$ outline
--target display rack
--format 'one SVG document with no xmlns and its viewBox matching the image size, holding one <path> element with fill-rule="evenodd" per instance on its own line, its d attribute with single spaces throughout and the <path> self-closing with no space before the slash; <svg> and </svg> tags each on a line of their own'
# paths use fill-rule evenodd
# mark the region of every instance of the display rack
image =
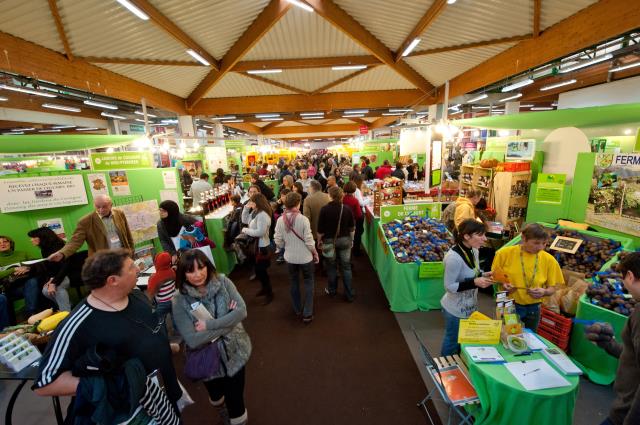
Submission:
<svg viewBox="0 0 640 425">
<path fill-rule="evenodd" d="M 490 199 L 491 195 L 493 176 L 493 168 L 484 168 L 479 166 L 469 165 L 462 165 L 460 170 L 459 185 L 459 196 L 465 196 L 467 191 L 468 190 L 472 189 L 481 191 L 483 198 Z"/>
<path fill-rule="evenodd" d="M 403 201 L 402 191 L 403 193 L 403 180 L 396 179 L 388 182 L 388 180 L 376 182 L 373 189 L 374 207 L 374 214 L 378 217 L 380 214 L 380 207 L 388 205 L 402 205 Z"/>
<path fill-rule="evenodd" d="M 492 202 L 496 211 L 496 220 L 506 225 L 516 224 L 521 226 L 526 216 L 526 214 L 531 176 L 531 171 L 520 171 L 516 172 L 497 172 L 494 177 L 493 181 Z"/>
</svg>

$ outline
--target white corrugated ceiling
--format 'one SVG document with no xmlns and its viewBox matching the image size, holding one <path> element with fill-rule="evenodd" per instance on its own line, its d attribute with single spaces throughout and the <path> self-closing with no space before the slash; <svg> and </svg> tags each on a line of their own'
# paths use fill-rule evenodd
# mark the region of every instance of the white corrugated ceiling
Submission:
<svg viewBox="0 0 640 425">
<path fill-rule="evenodd" d="M 63 52 L 63 46 L 57 31 L 54 20 L 47 2 L 42 0 L 0 0 L 0 31 L 16 36 L 56 51 Z"/>
<path fill-rule="evenodd" d="M 393 70 L 387 66 L 383 65 L 372 68 L 365 72 L 351 79 L 329 89 L 325 92 L 344 92 L 359 91 L 382 90 L 407 89 L 413 89 L 416 87 Z"/>
<path fill-rule="evenodd" d="M 432 4 L 434 0 L 391 1 L 386 0 L 336 0 L 337 4 L 394 52 L 398 50 L 403 42 Z"/>
<path fill-rule="evenodd" d="M 197 67 L 146 65 L 118 64 L 96 64 L 101 67 L 141 82 L 184 98 L 188 96 L 209 71 L 209 67 Z"/>
<path fill-rule="evenodd" d="M 151 22 L 139 19 L 115 1 L 95 0 L 59 0 L 58 3 L 61 16 L 73 54 L 77 56 L 93 56 L 126 58 L 195 61 L 186 53 L 186 49 L 166 33 Z"/>
<path fill-rule="evenodd" d="M 361 55 L 369 54 L 367 52 L 328 22 L 315 13 L 310 13 L 294 6 L 273 27 L 245 56 L 242 60 L 254 60 L 319 57 Z"/>
<path fill-rule="evenodd" d="M 542 2 L 540 18 L 541 28 L 543 30 L 576 13 L 582 9 L 592 4 L 597 3 L 597 0 L 559 0 L 549 1 L 547 0 Z"/>
<path fill-rule="evenodd" d="M 206 98 L 242 97 L 247 96 L 279 95 L 294 94 L 293 92 L 250 78 L 238 73 L 228 73 L 207 93 Z"/>
<path fill-rule="evenodd" d="M 515 45 L 515 43 L 505 43 L 505 44 L 455 51 L 406 58 L 409 65 L 417 71 L 433 84 L 437 86 L 443 84 L 447 81 L 490 58 Z"/>
<path fill-rule="evenodd" d="M 441 14 L 421 36 L 421 42 L 416 49 L 417 51 L 513 36 L 529 34 L 532 32 L 533 11 L 533 2 L 529 0 L 492 0 L 488 1 L 466 0 L 458 0 L 455 4 L 447 6 Z"/>
<path fill-rule="evenodd" d="M 341 118 L 334 120 L 330 123 L 332 125 L 337 124 L 335 125 L 342 124 L 356 124 L 358 123 L 349 119 Z"/>
<path fill-rule="evenodd" d="M 292 121 L 284 121 L 279 123 L 275 126 L 280 127 L 304 127 L 306 126 L 298 122 Z"/>
<path fill-rule="evenodd" d="M 218 59 L 222 57 L 249 26 L 269 2 L 269 0 L 217 0 L 213 1 L 191 0 L 151 0 L 155 7 L 171 20 L 209 53 Z"/>
<path fill-rule="evenodd" d="M 285 84 L 302 90 L 311 92 L 341 78 L 354 72 L 355 71 L 334 71 L 329 68 L 314 68 L 312 69 L 285 69 L 282 73 L 276 74 L 270 74 L 264 75 L 265 78 Z"/>
</svg>

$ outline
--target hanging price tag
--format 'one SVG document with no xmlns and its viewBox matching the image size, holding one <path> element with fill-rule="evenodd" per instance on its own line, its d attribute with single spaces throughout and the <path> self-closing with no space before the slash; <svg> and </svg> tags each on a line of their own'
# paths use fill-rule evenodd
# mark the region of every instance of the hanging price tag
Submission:
<svg viewBox="0 0 640 425">
<path fill-rule="evenodd" d="M 444 276 L 444 267 L 443 262 L 422 262 L 419 267 L 419 279 L 432 278 L 436 278 Z"/>
</svg>

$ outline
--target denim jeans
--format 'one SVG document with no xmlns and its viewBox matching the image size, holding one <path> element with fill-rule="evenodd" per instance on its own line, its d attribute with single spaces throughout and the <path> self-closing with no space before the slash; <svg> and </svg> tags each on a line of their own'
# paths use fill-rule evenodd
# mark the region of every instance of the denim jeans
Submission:
<svg viewBox="0 0 640 425">
<path fill-rule="evenodd" d="M 608 416 L 600 425 L 614 425 L 614 424 L 609 418 Z"/>
<path fill-rule="evenodd" d="M 6 294 L 9 300 L 9 305 L 10 319 L 12 323 L 16 320 L 12 302 L 23 297 L 25 301 L 25 314 L 27 317 L 36 313 L 38 309 L 38 298 L 40 291 L 39 281 L 36 277 L 32 277 L 25 280 L 20 280 L 9 286 Z"/>
<path fill-rule="evenodd" d="M 458 343 L 458 336 L 460 319 L 448 312 L 443 307 L 442 311 L 445 321 L 445 331 L 442 343 L 441 352 L 441 356 L 447 356 L 460 353 L 460 346 Z"/>
<path fill-rule="evenodd" d="M 314 272 L 315 266 L 313 262 L 310 262 L 305 264 L 297 264 L 287 263 L 290 281 L 290 290 L 294 312 L 298 314 L 302 313 L 304 317 L 311 317 L 313 314 L 314 280 Z M 300 287 L 300 272 L 302 272 L 304 289 L 304 305 L 302 305 Z"/>
<path fill-rule="evenodd" d="M 63 281 L 56 287 L 56 291 L 54 295 L 49 295 L 47 288 L 47 285 L 44 285 L 42 289 L 42 294 L 47 298 L 55 302 L 57 306 L 60 311 L 71 311 L 71 307 L 68 293 L 68 289 L 70 285 L 70 281 L 68 277 L 65 277 Z"/>
<path fill-rule="evenodd" d="M 2 294 L 0 294 L 0 328 L 5 329 L 3 328 L 9 325 L 9 301 L 8 301 L 6 296 Z"/>
<path fill-rule="evenodd" d="M 338 283 L 337 279 L 338 267 L 341 267 L 346 300 L 353 300 L 355 295 L 351 285 L 352 281 L 351 261 L 351 247 L 338 249 L 336 246 L 335 253 L 335 258 L 329 258 L 325 256 L 328 280 L 328 290 L 330 294 L 336 294 Z"/>
<path fill-rule="evenodd" d="M 530 329 L 535 332 L 537 329 L 540 319 L 540 309 L 541 311 L 540 302 L 535 304 L 524 305 L 516 304 L 516 312 L 524 324 L 526 328 Z"/>
</svg>

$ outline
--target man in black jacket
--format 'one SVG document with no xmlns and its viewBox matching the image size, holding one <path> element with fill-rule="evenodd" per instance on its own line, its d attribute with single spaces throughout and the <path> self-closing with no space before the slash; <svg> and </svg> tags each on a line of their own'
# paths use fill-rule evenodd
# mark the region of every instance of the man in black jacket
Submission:
<svg viewBox="0 0 640 425">
<path fill-rule="evenodd" d="M 263 180 L 261 180 L 258 174 L 254 173 L 251 178 L 251 183 L 259 187 L 261 193 L 266 197 L 268 201 L 272 201 L 273 200 L 275 195 L 272 189 L 265 184 Z"/>
<path fill-rule="evenodd" d="M 371 166 L 370 165 L 370 161 L 367 157 L 364 158 L 365 166 L 361 171 L 362 176 L 363 175 L 365 180 L 373 180 L 374 178 L 374 172 Z"/>
</svg>

